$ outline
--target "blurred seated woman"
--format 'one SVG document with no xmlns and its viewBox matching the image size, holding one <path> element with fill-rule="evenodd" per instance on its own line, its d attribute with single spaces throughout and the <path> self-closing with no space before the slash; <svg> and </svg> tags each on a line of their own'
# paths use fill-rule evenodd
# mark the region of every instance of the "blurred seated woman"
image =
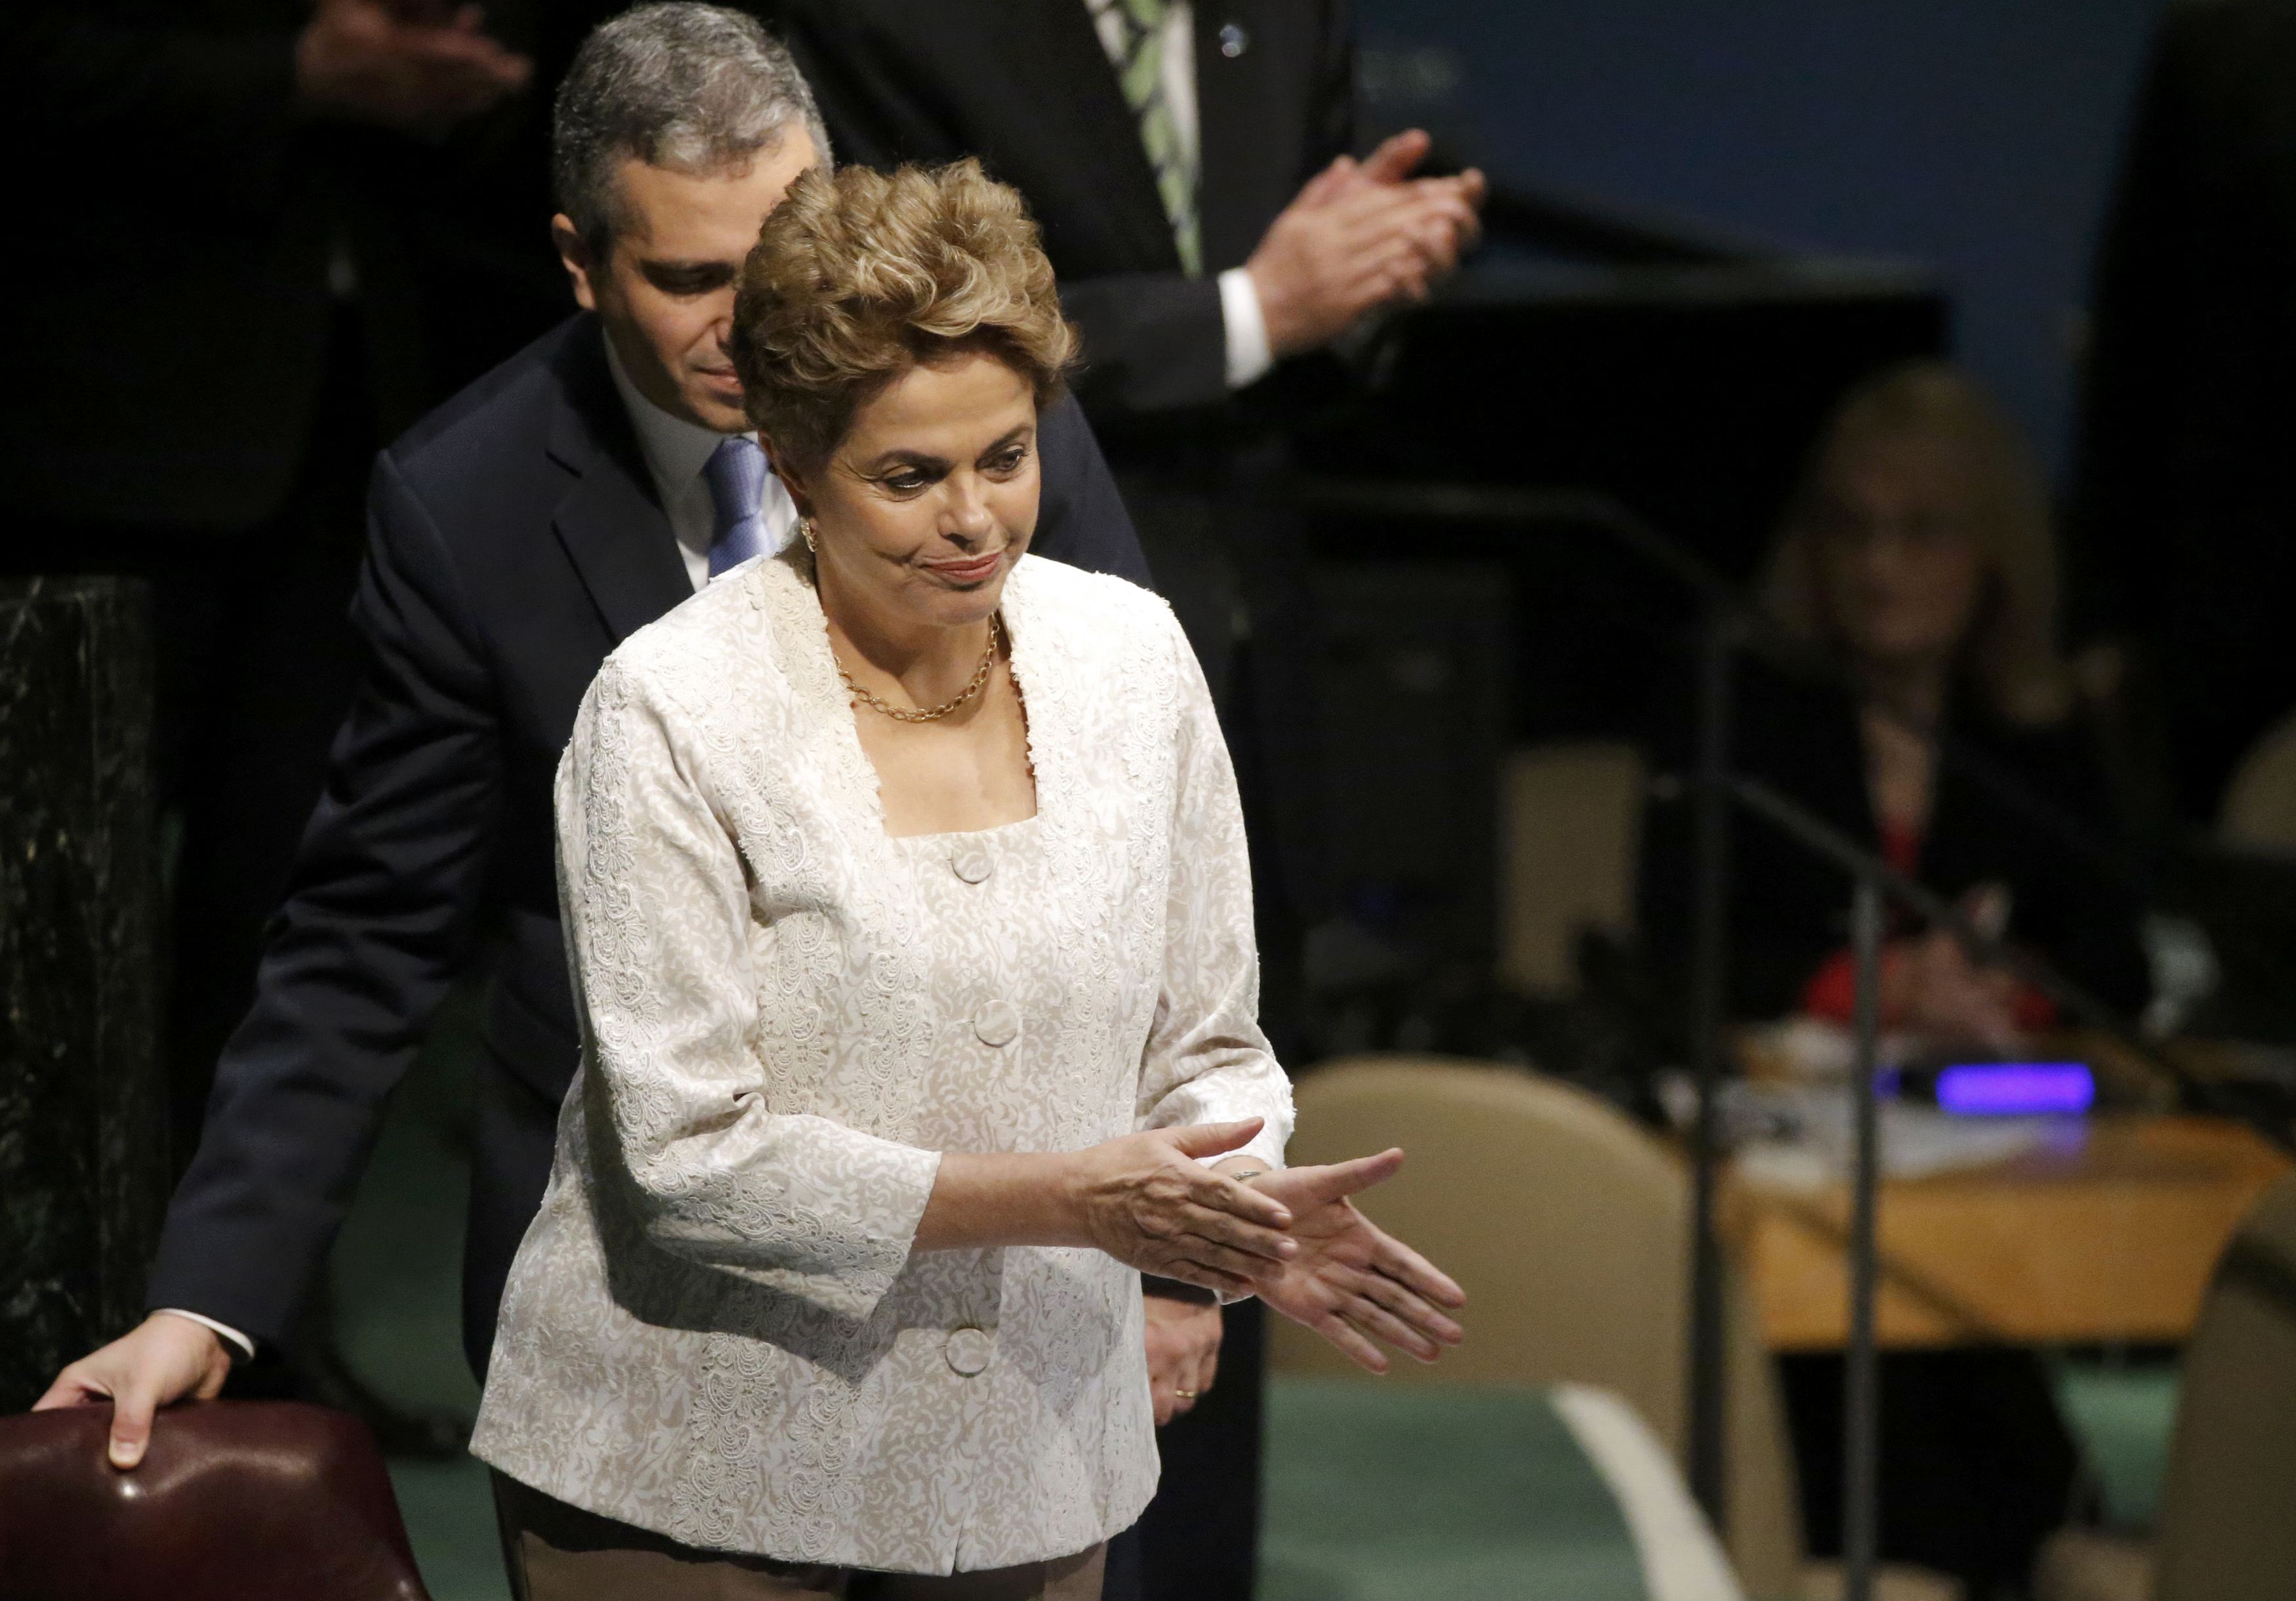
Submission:
<svg viewBox="0 0 2296 1601">
<path fill-rule="evenodd" d="M 545 1198 L 512 1270 L 472 1450 L 493 1466 L 509 1558 L 523 1601 L 736 1597 L 1092 1601 L 1108 1539 L 1138 1517 L 1158 1476 L 1139 1277 L 1146 1269 L 1232 1297 L 1255 1292 L 1377 1371 L 1388 1345 L 1430 1361 L 1459 1336 L 1457 1285 L 1365 1219 L 1346 1197 L 1392 1173 L 1402 1154 L 1285 1170 L 1290 1093 L 1261 1032 L 1244 834 L 1227 755 L 1196 660 L 1167 604 L 1145 590 L 1025 554 L 1039 511 L 1036 427 L 1075 346 L 1020 197 L 967 161 L 938 172 L 809 171 L 772 214 L 745 266 L 730 344 L 751 418 L 803 518 L 800 541 L 735 568 L 611 655 L 585 700 L 557 780 L 558 865 L 584 1042 Z"/>
<path fill-rule="evenodd" d="M 1945 363 L 1916 362 L 1883 372 L 1850 394 L 1821 436 L 1768 562 L 1762 598 L 1773 618 L 1809 648 L 1816 670 L 1806 679 L 1749 660 L 1736 683 L 1732 759 L 1939 894 L 2108 1001 L 2133 1010 L 2147 989 L 2135 904 L 2112 861 L 2119 842 L 2106 770 L 2056 650 L 2054 553 L 2039 475 L 2021 440 L 1971 378 Z M 1800 1013 L 1847 1022 L 1855 985 L 1845 940 L 1850 887 L 1841 871 L 1761 821 L 1737 815 L 1731 832 L 1731 1012 L 1750 1020 Z M 2006 1049 L 2056 1020 L 2048 999 L 2002 972 L 1976 965 L 1950 935 L 1921 925 L 1894 911 L 1882 973 L 1883 1025 L 1946 1045 Z M 1663 968 L 1686 971 L 1693 869 L 1687 796 L 1653 809 L 1645 855 L 1644 926 Z M 1672 766 L 1689 771 L 1687 715 L 1677 713 Z"/>
<path fill-rule="evenodd" d="M 2116 842 L 2106 773 L 2055 650 L 2054 550 L 2039 476 L 2022 442 L 1971 378 L 1950 365 L 1925 361 L 1887 370 L 1851 392 L 1824 431 L 1788 513 L 1764 581 L 1766 608 L 1813 656 L 1806 678 L 1748 661 L 1737 678 L 1733 760 L 2111 1003 L 2134 1009 L 2146 988 L 2136 906 L 2110 859 Z M 2043 1366 L 2024 1350 L 1972 1348 L 1885 1355 L 1881 1374 L 1882 1553 L 1958 1575 L 1975 1597 L 2022 1589 L 2038 1542 L 2066 1517 L 2079 1463 Z M 1849 884 L 1841 872 L 1758 820 L 1737 816 L 1731 831 L 1730 1006 L 1740 1019 L 1800 1014 L 1848 1022 L 1855 978 L 1845 947 Z M 2008 1049 L 2054 1020 L 2046 998 L 1969 958 L 1955 938 L 1894 913 L 1882 973 L 1883 1024 L 1942 1047 Z M 1795 1356 L 1782 1364 L 1812 1549 L 1839 1551 L 1842 1365 L 1833 1356 Z M 1686 973 L 1693 864 L 1687 792 L 1652 809 L 1644 868 L 1644 924 L 1663 968 Z M 1672 754 L 1677 771 L 1689 771 L 1687 735 Z M 1985 782 L 1993 776 L 2013 784 L 2030 805 Z"/>
</svg>

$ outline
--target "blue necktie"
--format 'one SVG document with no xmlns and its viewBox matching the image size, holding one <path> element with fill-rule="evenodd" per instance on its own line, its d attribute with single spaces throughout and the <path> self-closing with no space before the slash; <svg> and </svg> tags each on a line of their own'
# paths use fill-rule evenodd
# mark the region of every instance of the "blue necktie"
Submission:
<svg viewBox="0 0 2296 1601">
<path fill-rule="evenodd" d="M 716 513 L 715 534 L 709 553 L 709 573 L 713 578 L 761 553 L 767 549 L 761 512 L 762 493 L 768 469 L 767 459 L 760 447 L 751 438 L 728 437 L 715 449 L 703 472 L 713 500 Z"/>
</svg>

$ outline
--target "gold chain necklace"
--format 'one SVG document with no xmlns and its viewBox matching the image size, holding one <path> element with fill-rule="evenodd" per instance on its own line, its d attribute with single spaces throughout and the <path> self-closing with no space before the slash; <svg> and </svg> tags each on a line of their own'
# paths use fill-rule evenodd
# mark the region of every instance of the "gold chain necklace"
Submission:
<svg viewBox="0 0 2296 1601">
<path fill-rule="evenodd" d="M 1000 615 L 991 613 L 988 647 L 971 682 L 953 698 L 938 706 L 927 709 L 895 706 L 856 682 L 832 648 L 832 659 L 840 678 L 855 702 L 894 719 L 912 723 L 936 721 L 947 717 L 980 694 L 988 681 L 1004 636 Z"/>
</svg>

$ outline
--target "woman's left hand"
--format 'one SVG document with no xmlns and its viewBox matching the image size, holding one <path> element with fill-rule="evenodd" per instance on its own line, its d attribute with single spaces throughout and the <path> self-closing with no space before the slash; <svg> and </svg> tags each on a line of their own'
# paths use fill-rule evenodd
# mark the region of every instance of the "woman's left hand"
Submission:
<svg viewBox="0 0 2296 1601">
<path fill-rule="evenodd" d="M 1403 1152 L 1393 1150 L 1341 1163 L 1267 1171 L 1250 1179 L 1250 1186 L 1289 1207 L 1295 1219 L 1288 1232 L 1300 1246 L 1270 1288 L 1263 1283 L 1260 1297 L 1275 1310 L 1320 1334 L 1369 1372 L 1385 1373 L 1390 1362 L 1379 1341 L 1429 1363 L 1464 1338 L 1464 1329 L 1447 1312 L 1464 1305 L 1460 1286 L 1415 1252 L 1378 1228 L 1355 1207 L 1349 1197 L 1391 1178 L 1402 1164 Z"/>
</svg>

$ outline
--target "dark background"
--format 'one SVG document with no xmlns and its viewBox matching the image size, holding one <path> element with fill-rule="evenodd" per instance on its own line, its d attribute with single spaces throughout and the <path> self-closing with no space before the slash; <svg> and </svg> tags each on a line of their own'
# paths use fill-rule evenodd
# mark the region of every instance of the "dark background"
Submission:
<svg viewBox="0 0 2296 1601">
<path fill-rule="evenodd" d="M 1383 111 L 1470 134 L 1477 153 L 1506 180 L 1598 196 L 1606 202 L 1691 216 L 1803 250 L 1896 256 L 1937 268 L 1955 302 L 1957 352 L 1995 389 L 2052 464 L 2065 457 L 2078 325 L 2095 242 L 2147 38 L 2163 7 L 2160 0 L 1931 0 L 1916 4 L 1844 4 L 1844 0 L 1615 0 L 1600 4 L 1518 0 L 1359 0 L 1365 92 Z"/>
</svg>

